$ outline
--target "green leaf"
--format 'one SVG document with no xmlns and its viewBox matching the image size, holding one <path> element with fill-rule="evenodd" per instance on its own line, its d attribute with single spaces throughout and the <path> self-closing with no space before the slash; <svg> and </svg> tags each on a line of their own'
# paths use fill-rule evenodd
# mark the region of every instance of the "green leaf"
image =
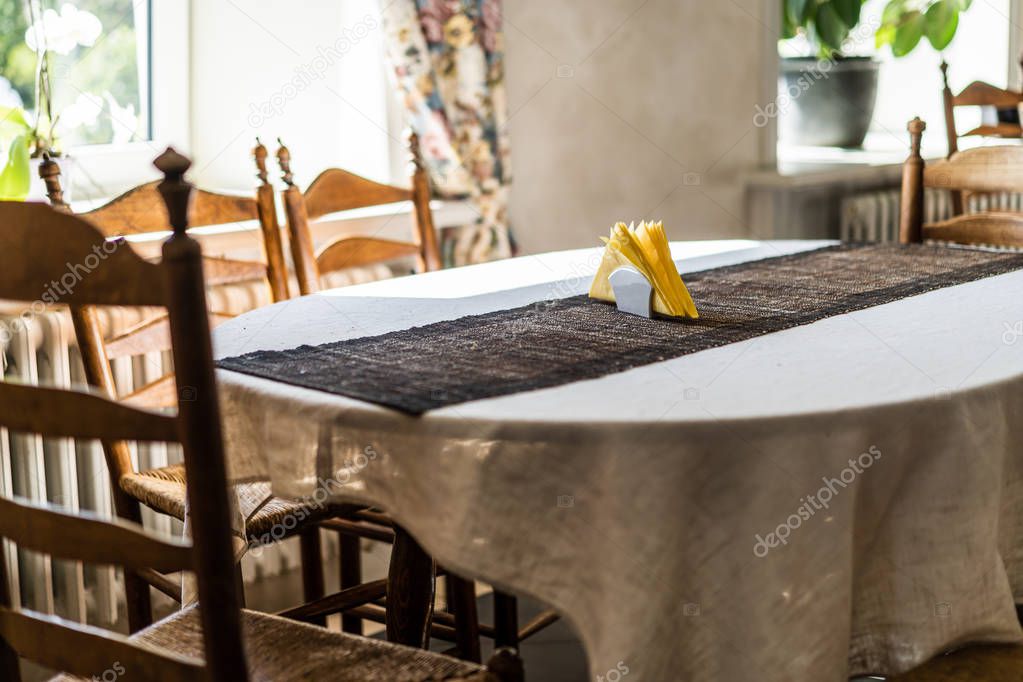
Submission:
<svg viewBox="0 0 1023 682">
<path fill-rule="evenodd" d="M 31 128 L 25 119 L 23 110 L 19 108 L 5 107 L 0 107 L 0 146 L 8 142 L 18 135 L 29 132 Z"/>
<path fill-rule="evenodd" d="M 954 0 L 955 3 L 960 11 L 964 11 L 969 9 L 972 3 L 972 0 Z"/>
<path fill-rule="evenodd" d="M 30 167 L 28 145 L 28 135 L 20 135 L 15 137 L 8 149 L 8 157 L 6 165 L 0 172 L 0 200 L 24 201 L 28 194 L 30 186 Z"/>
<path fill-rule="evenodd" d="M 855 26 L 859 23 L 862 4 L 862 0 L 832 0 L 831 4 L 835 6 L 836 11 L 848 30 Z"/>
<path fill-rule="evenodd" d="M 12 107 L 0 106 L 0 123 L 15 125 L 27 130 L 31 128 L 24 118 L 24 113 L 22 109 Z"/>
<path fill-rule="evenodd" d="M 808 0 L 784 0 L 784 14 L 791 24 L 797 27 L 802 24 L 805 17 Z"/>
<path fill-rule="evenodd" d="M 940 51 L 945 49 L 955 36 L 958 27 L 959 17 L 958 0 L 941 0 L 929 8 L 925 14 L 926 26 L 925 30 L 927 38 L 936 51 Z"/>
<path fill-rule="evenodd" d="M 875 42 L 876 48 L 880 49 L 886 45 L 891 45 L 894 41 L 896 33 L 896 26 L 893 24 L 885 24 L 879 28 L 875 36 Z"/>
<path fill-rule="evenodd" d="M 892 44 L 892 52 L 897 58 L 907 55 L 918 45 L 924 34 L 926 23 L 925 16 L 916 10 L 907 14 L 901 23 L 897 26 L 894 40 Z"/>
<path fill-rule="evenodd" d="M 891 0 L 886 6 L 883 11 L 881 21 L 883 25 L 895 25 L 899 23 L 902 17 L 907 12 L 907 0 Z"/>
<path fill-rule="evenodd" d="M 832 3 L 820 5 L 816 14 L 815 23 L 822 47 L 828 50 L 835 51 L 839 50 L 848 33 L 849 28 L 842 20 Z"/>
</svg>

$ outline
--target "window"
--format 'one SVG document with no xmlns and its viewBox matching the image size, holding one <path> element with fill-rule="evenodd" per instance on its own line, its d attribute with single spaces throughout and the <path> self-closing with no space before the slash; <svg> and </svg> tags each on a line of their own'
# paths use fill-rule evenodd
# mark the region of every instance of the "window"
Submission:
<svg viewBox="0 0 1023 682">
<path fill-rule="evenodd" d="M 5 29 L 0 38 L 0 105 L 23 107 L 29 114 L 29 120 L 44 138 L 52 137 L 57 150 L 95 144 L 125 144 L 151 138 L 149 83 L 149 3 L 129 0 L 78 0 L 72 3 L 47 0 L 0 0 L 0 13 Z M 46 55 L 41 64 L 38 57 Z"/>
<path fill-rule="evenodd" d="M 37 36 L 44 33 L 52 51 L 49 67 L 57 147 L 74 161 L 66 168 L 65 187 L 73 201 L 111 197 L 156 175 L 151 162 L 168 143 L 188 151 L 190 143 L 189 86 L 189 3 L 178 0 L 0 0 L 0 102 L 0 106 L 24 106 L 30 124 L 36 121 Z M 31 29 L 39 24 L 44 28 L 41 34 Z"/>
<path fill-rule="evenodd" d="M 857 56 L 872 56 L 881 63 L 876 104 L 870 129 L 864 144 L 867 154 L 822 148 L 792 147 L 779 142 L 778 161 L 900 161 L 905 155 L 907 146 L 906 123 L 916 115 L 929 124 L 924 140 L 925 155 L 940 156 L 946 152 L 945 126 L 940 65 L 943 59 L 949 63 L 949 79 L 952 90 L 958 92 L 974 81 L 983 81 L 999 87 L 1018 86 L 1020 70 L 1016 55 L 1019 41 L 1016 36 L 1019 0 L 986 0 L 972 3 L 970 9 L 961 15 L 955 39 L 943 53 L 937 53 L 925 39 L 907 56 L 895 59 L 888 48 L 877 50 L 874 45 L 874 31 L 889 0 L 866 0 L 862 9 L 860 27 L 848 53 Z M 982 113 L 978 108 L 965 108 L 955 113 L 960 132 L 979 126 Z M 797 41 L 781 43 L 780 56 L 795 56 L 806 48 Z M 967 138 L 962 145 L 983 144 L 982 138 Z"/>
</svg>

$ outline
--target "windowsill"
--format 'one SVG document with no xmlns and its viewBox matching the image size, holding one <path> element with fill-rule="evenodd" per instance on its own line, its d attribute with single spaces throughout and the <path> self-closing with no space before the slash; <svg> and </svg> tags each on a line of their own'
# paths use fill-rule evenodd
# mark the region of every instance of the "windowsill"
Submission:
<svg viewBox="0 0 1023 682">
<path fill-rule="evenodd" d="M 754 187 L 797 187 L 881 179 L 893 180 L 900 176 L 902 166 L 908 155 L 908 134 L 905 142 L 886 132 L 868 134 L 863 148 L 814 147 L 778 144 L 776 168 L 756 170 L 746 176 L 747 185 Z M 927 160 L 943 158 L 946 154 L 944 143 L 931 136 L 931 145 L 924 145 L 923 156 Z"/>
<path fill-rule="evenodd" d="M 751 177 L 751 181 L 774 179 L 775 184 L 800 184 L 807 181 L 814 183 L 838 179 L 844 176 L 849 178 L 862 177 L 879 172 L 888 173 L 893 168 L 902 166 L 909 153 L 908 133 L 904 141 L 893 132 L 869 132 L 863 148 L 856 149 L 832 147 L 808 147 L 779 143 L 777 149 L 777 169 L 758 171 Z M 928 161 L 944 158 L 948 151 L 942 135 L 924 136 L 922 155 Z M 984 138 L 974 137 L 960 137 L 959 145 L 961 149 L 990 145 L 1014 144 L 1006 138 Z"/>
</svg>

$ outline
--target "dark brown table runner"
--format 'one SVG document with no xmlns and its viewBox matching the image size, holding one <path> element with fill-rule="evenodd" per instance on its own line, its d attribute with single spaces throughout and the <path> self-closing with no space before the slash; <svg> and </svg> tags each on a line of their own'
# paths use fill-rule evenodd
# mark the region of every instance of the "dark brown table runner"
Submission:
<svg viewBox="0 0 1023 682">
<path fill-rule="evenodd" d="M 594 378 L 795 327 L 830 317 L 1023 268 L 1023 255 L 936 246 L 862 245 L 844 244 L 791 255 L 776 257 L 688 274 L 684 277 L 702 316 L 697 320 L 646 319 L 617 312 L 616 307 L 580 296 L 452 320 L 380 335 L 282 351 L 262 351 L 219 361 L 221 368 L 377 403 L 414 414 L 449 405 L 549 387 Z"/>
</svg>

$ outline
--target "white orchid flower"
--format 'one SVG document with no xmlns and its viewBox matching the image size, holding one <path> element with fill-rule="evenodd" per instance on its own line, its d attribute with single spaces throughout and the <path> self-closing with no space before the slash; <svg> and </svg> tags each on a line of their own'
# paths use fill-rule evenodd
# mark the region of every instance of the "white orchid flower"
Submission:
<svg viewBox="0 0 1023 682">
<path fill-rule="evenodd" d="M 104 97 L 109 108 L 113 131 L 113 144 L 121 144 L 130 142 L 134 138 L 139 126 L 139 120 L 136 114 L 134 104 L 130 103 L 122 108 L 110 92 L 106 90 Z"/>
<path fill-rule="evenodd" d="M 78 46 L 93 46 L 102 32 L 102 24 L 94 14 L 77 8 L 66 2 L 61 8 L 60 15 L 53 9 L 45 10 L 40 19 L 33 23 L 26 32 L 25 42 L 32 51 L 38 53 L 44 50 L 66 56 Z"/>
<path fill-rule="evenodd" d="M 66 132 L 82 126 L 90 126 L 95 124 L 104 107 L 104 99 L 100 96 L 88 93 L 80 93 L 73 103 L 62 109 L 59 120 L 59 127 Z"/>
<path fill-rule="evenodd" d="M 102 25 L 99 19 L 92 13 L 85 10 L 81 10 L 66 2 L 61 9 L 61 17 L 70 25 L 70 31 L 78 45 L 89 47 L 93 46 L 102 32 Z"/>
</svg>

